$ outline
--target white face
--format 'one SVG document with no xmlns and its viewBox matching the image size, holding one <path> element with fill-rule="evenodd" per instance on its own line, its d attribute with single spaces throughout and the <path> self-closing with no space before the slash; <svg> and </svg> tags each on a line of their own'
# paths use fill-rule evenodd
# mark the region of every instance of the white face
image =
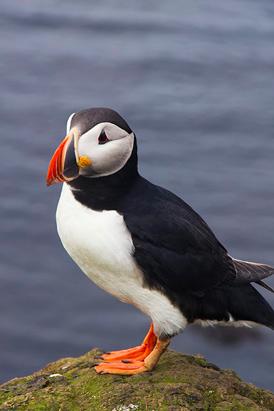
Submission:
<svg viewBox="0 0 274 411">
<path fill-rule="evenodd" d="M 134 144 L 134 136 L 133 132 L 130 134 L 116 125 L 109 122 L 104 122 L 98 124 L 80 136 L 77 149 L 79 157 L 87 157 L 91 162 L 90 166 L 80 168 L 80 175 L 94 178 L 111 175 L 117 172 L 124 167 L 130 157 L 131 156 Z M 71 120 L 73 116 L 72 114 L 68 120 L 67 127 L 69 132 Z"/>
</svg>

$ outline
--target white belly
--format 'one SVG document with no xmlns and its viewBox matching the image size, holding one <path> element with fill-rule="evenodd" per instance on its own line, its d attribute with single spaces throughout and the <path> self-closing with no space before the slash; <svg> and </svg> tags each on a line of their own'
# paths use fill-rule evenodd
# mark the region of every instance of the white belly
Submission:
<svg viewBox="0 0 274 411">
<path fill-rule="evenodd" d="M 74 198 L 70 188 L 67 184 L 63 184 L 61 196 L 58 204 L 56 216 L 58 233 L 64 247 L 70 256 L 90 279 L 101 288 L 123 301 L 134 305 L 151 317 L 157 334 L 171 334 L 179 332 L 186 325 L 186 321 L 179 310 L 160 292 L 143 287 L 143 276 L 136 264 L 133 257 L 134 248 L 131 236 L 125 224 L 122 216 L 114 210 L 98 212 L 85 207 Z"/>
</svg>

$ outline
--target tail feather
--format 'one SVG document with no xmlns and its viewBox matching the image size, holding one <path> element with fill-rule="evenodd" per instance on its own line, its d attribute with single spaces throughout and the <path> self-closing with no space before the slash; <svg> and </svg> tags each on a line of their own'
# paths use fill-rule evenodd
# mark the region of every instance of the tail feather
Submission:
<svg viewBox="0 0 274 411">
<path fill-rule="evenodd" d="M 270 291 L 273 291 L 271 287 L 264 283 L 262 280 L 274 274 L 274 267 L 264 264 L 250 262 L 234 259 L 232 259 L 236 273 L 235 284 L 246 284 L 252 282 L 257 283 Z"/>
<path fill-rule="evenodd" d="M 249 321 L 264 325 L 270 328 L 274 329 L 274 312 L 272 308 L 269 304 L 259 292 L 250 284 L 240 285 L 236 287 L 231 287 L 227 292 L 227 303 L 228 309 L 234 320 L 239 321 Z"/>
<path fill-rule="evenodd" d="M 274 293 L 274 289 L 267 284 L 261 280 L 257 281 L 256 282 L 256 283 L 264 288 L 269 291 L 273 293 Z"/>
</svg>

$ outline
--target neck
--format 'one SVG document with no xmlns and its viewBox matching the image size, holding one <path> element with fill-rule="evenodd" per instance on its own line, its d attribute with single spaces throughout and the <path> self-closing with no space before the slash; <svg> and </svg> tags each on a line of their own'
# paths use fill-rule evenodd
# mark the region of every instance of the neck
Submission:
<svg viewBox="0 0 274 411">
<path fill-rule="evenodd" d="M 132 153 L 130 158 L 122 169 L 114 174 L 108 176 L 91 178 L 81 176 L 74 180 L 68 183 L 72 190 L 74 197 L 80 202 L 90 208 L 99 210 L 106 209 L 115 209 L 115 207 L 132 186 L 137 178 L 139 177 L 137 162 L 138 162 L 137 149 L 136 143 L 135 141 Z"/>
</svg>

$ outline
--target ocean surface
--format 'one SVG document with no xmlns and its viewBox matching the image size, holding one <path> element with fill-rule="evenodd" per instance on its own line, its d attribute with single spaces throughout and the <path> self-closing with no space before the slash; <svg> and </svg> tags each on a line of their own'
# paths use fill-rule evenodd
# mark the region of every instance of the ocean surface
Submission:
<svg viewBox="0 0 274 411">
<path fill-rule="evenodd" d="M 232 255 L 239 258 L 274 264 L 274 111 L 274 1 L 232 0 L 228 2 L 193 0 L 167 2 L 152 0 L 120 1 L 54 0 L 2 0 L 0 6 L 0 137 L 1 187 L 0 214 L 0 380 L 25 375 L 60 357 L 77 356 L 95 346 L 107 350 L 135 345 L 142 340 L 150 321 L 132 307 L 121 303 L 92 284 L 71 260 L 60 244 L 55 227 L 55 212 L 61 186 L 45 187 L 45 175 L 51 154 L 65 133 L 65 124 L 70 113 L 92 106 L 107 106 L 118 110 L 128 121 L 138 137 L 140 170 L 144 176 L 180 195 L 203 216 Z M 241 377 L 262 387 L 274 390 L 274 333 L 267 329 L 189 328 L 173 340 L 173 348 L 188 353 L 199 353 L 222 367 L 235 369 Z M 262 290 L 262 294 L 274 305 L 274 295 Z M 267 282 L 274 287 L 274 277 Z"/>
</svg>

